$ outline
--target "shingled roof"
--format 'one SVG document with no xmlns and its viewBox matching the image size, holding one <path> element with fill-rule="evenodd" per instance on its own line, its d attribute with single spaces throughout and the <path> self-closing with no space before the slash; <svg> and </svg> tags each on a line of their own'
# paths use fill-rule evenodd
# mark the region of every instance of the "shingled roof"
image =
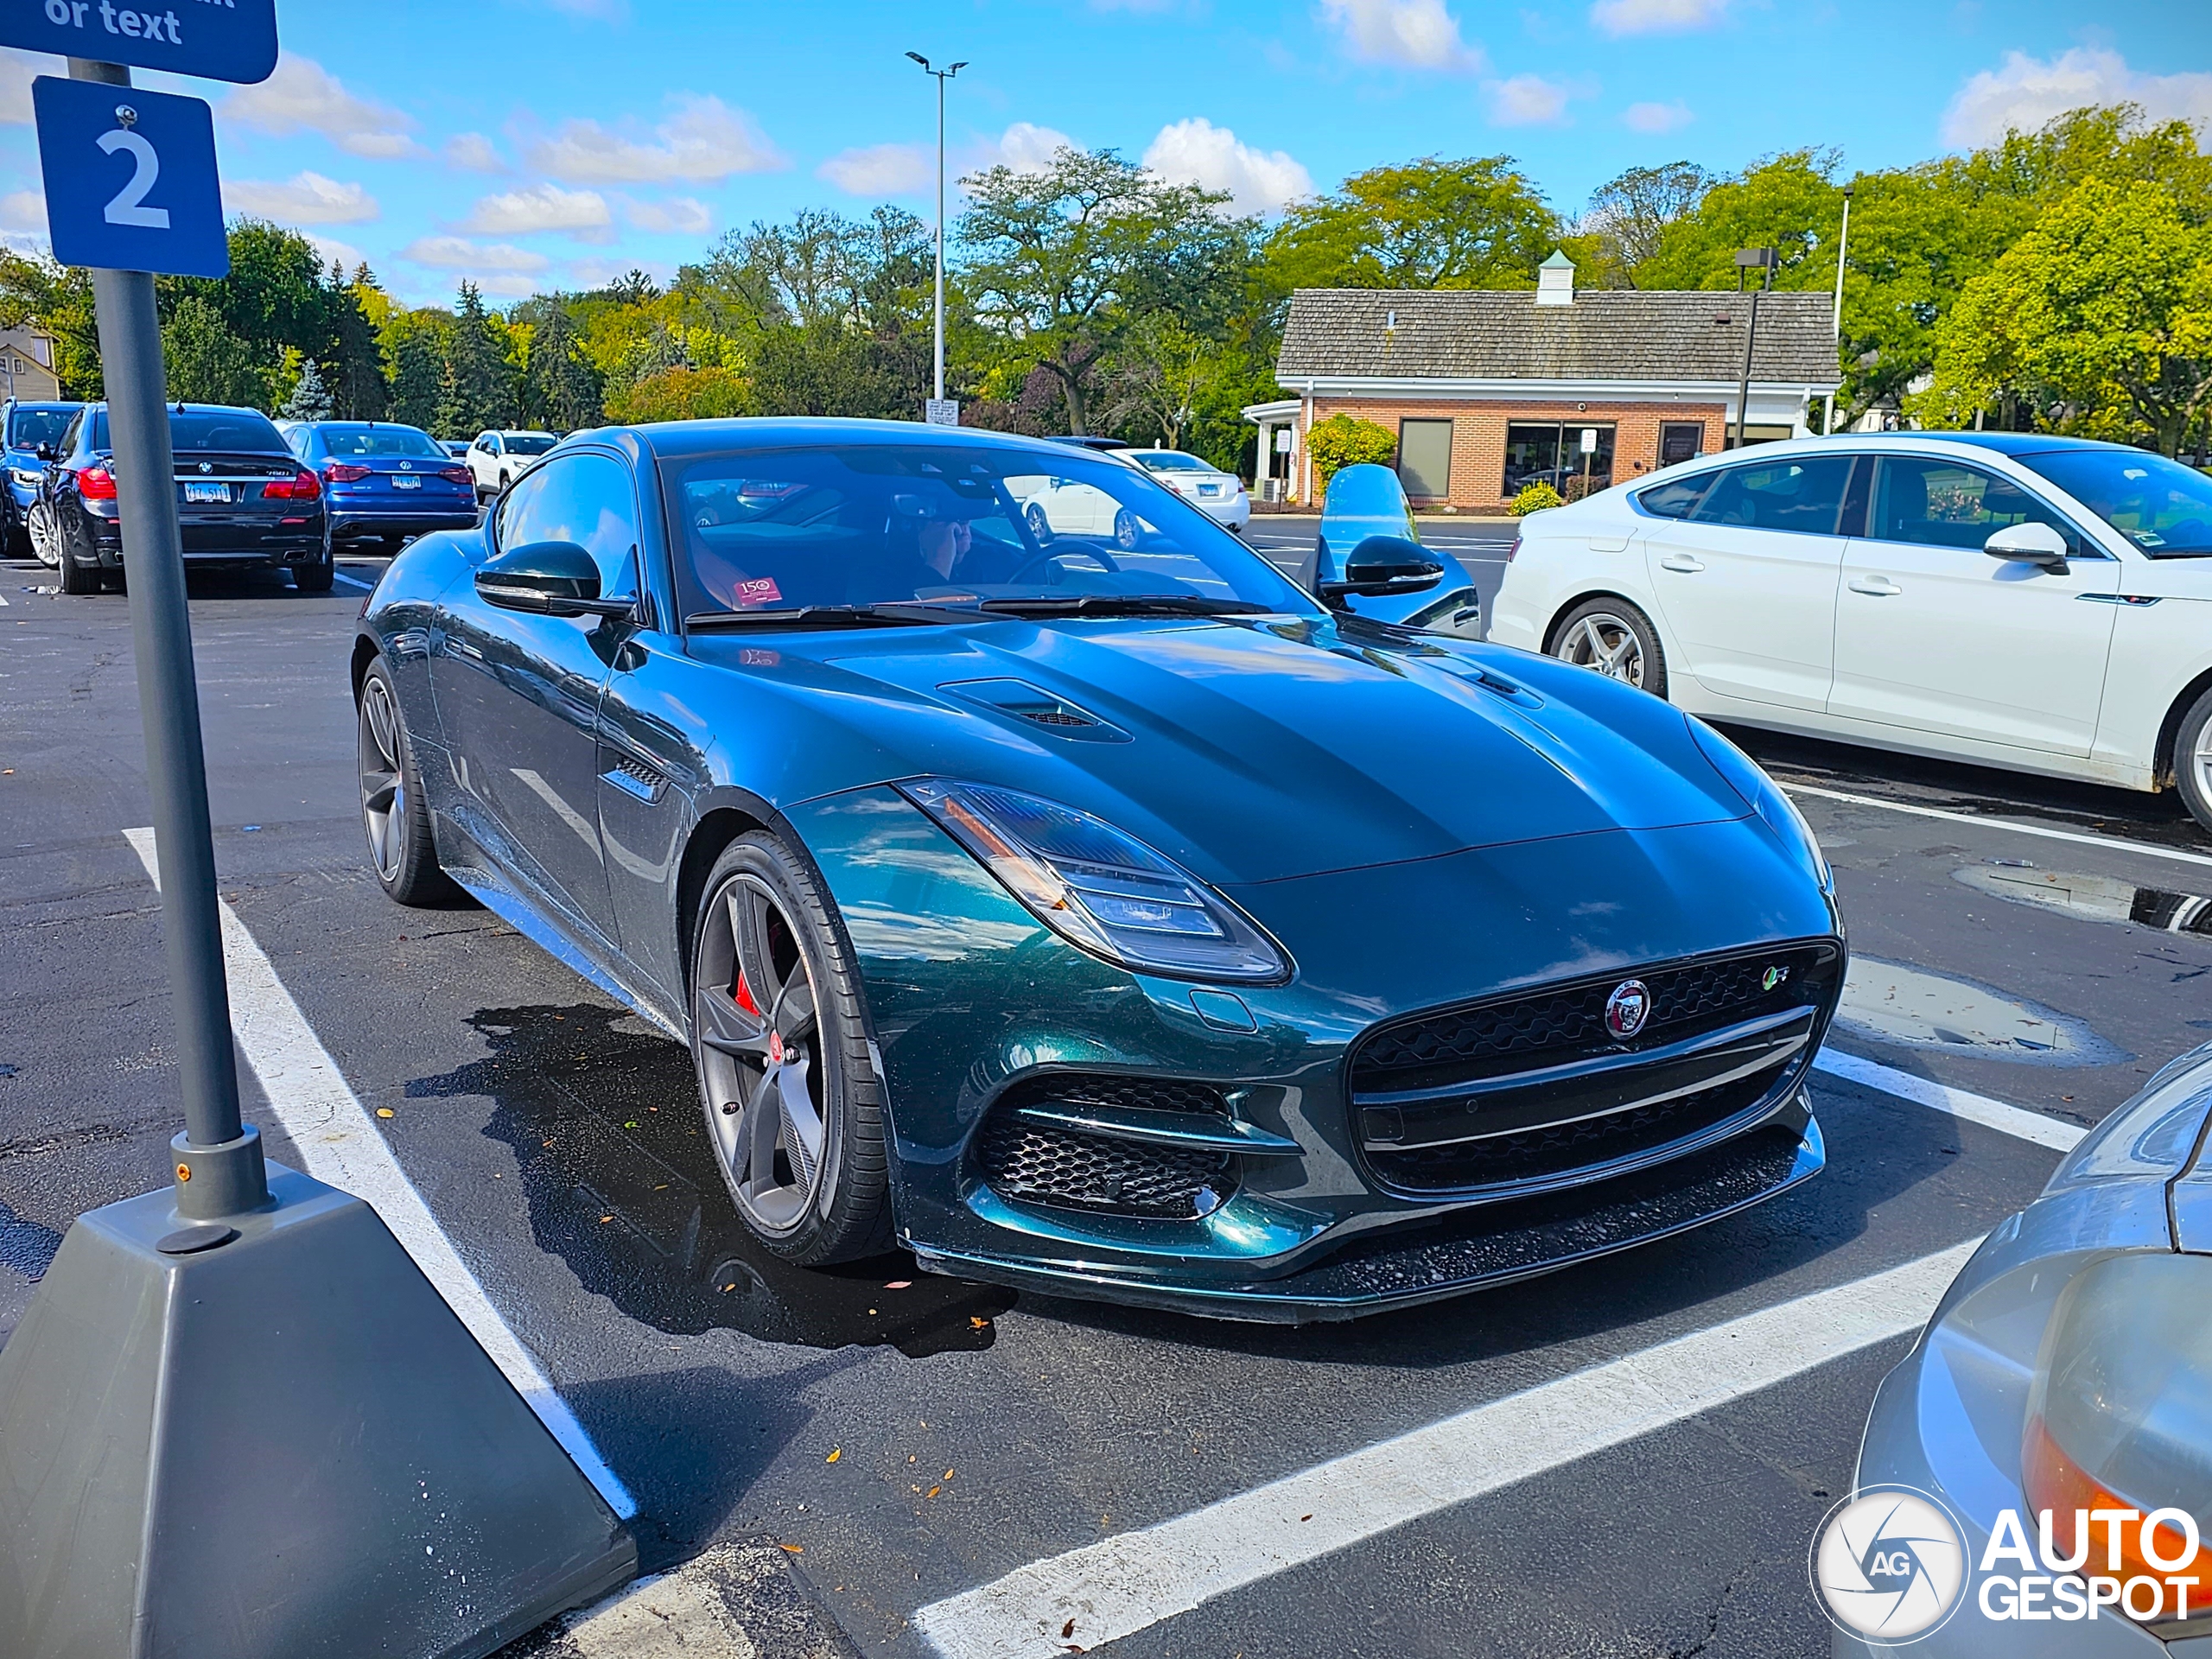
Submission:
<svg viewBox="0 0 2212 1659">
<path fill-rule="evenodd" d="M 1578 290 L 1571 304 L 1540 306 L 1530 290 L 1314 289 L 1294 293 L 1277 369 L 1282 382 L 1340 378 L 1736 382 L 1741 373 L 1751 296 L 1730 291 Z M 1776 291 L 1761 296 L 1753 381 L 1828 389 L 1840 381 L 1827 294 Z"/>
</svg>

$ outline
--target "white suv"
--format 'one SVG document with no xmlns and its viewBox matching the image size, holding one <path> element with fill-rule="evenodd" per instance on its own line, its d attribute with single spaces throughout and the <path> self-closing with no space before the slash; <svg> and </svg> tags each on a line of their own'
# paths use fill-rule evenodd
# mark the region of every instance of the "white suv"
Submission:
<svg viewBox="0 0 2212 1659">
<path fill-rule="evenodd" d="M 480 433 L 465 451 L 465 459 L 472 474 L 479 499 L 501 493 L 559 441 L 554 433 L 535 430 L 489 430 Z"/>
<path fill-rule="evenodd" d="M 2212 830 L 2212 478 L 2158 454 L 2113 444 L 2019 433 L 1900 433 L 1778 442 L 1687 463 L 1525 519 L 1492 609 L 1488 639 L 1595 668 L 1709 718 L 2148 791 L 2175 783 L 2191 813 Z"/>
</svg>

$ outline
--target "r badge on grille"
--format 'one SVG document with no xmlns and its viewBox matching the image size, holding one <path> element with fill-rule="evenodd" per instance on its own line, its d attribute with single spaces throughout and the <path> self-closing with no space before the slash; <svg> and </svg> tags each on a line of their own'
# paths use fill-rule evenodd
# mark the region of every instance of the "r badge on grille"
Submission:
<svg viewBox="0 0 2212 1659">
<path fill-rule="evenodd" d="M 1765 970 L 1762 977 L 1761 984 L 1763 992 L 1771 992 L 1786 981 L 1789 974 L 1789 969 L 1785 966 L 1770 966 Z"/>
<path fill-rule="evenodd" d="M 1650 994 L 1643 982 L 1632 979 L 1621 983 L 1611 993 L 1605 1007 L 1605 1025 L 1615 1039 L 1625 1041 L 1636 1036 L 1646 1023 L 1650 1007 Z"/>
</svg>

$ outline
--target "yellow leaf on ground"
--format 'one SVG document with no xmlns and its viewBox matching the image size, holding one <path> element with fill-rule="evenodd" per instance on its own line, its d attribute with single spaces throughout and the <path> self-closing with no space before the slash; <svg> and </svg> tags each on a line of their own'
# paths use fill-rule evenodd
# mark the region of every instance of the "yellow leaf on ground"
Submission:
<svg viewBox="0 0 2212 1659">
<path fill-rule="evenodd" d="M 839 1460 L 842 1455 L 842 1448 L 836 1448 L 828 1454 L 825 1459 L 826 1463 L 833 1464 Z"/>
</svg>

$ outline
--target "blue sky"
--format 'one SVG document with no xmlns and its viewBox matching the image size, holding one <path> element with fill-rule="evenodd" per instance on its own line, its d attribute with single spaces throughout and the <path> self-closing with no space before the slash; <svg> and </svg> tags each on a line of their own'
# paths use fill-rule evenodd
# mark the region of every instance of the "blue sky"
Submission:
<svg viewBox="0 0 2212 1659">
<path fill-rule="evenodd" d="M 1686 156 L 1725 171 L 1780 148 L 1834 144 L 1850 169 L 1910 162 L 2086 102 L 2128 98 L 2212 130 L 2212 6 L 2202 0 L 2122 0 L 2095 10 L 2049 0 L 1557 0 L 1527 5 L 1459 0 L 281 0 L 283 63 L 257 88 L 179 84 L 213 101 L 229 203 L 301 228 L 348 262 L 365 257 L 391 290 L 409 303 L 448 299 L 464 274 L 496 298 L 595 283 L 638 264 L 664 276 L 728 228 L 811 206 L 856 212 L 888 200 L 929 216 L 934 138 L 932 86 L 904 51 L 970 63 L 951 86 L 949 129 L 954 168 L 1039 160 L 1058 142 L 1113 146 L 1173 175 L 1227 189 L 1256 212 L 1379 163 L 1427 154 L 1511 154 L 1566 213 L 1624 167 Z M 0 53 L 0 238 L 23 245 L 44 235 L 27 85 L 59 61 Z"/>
</svg>

